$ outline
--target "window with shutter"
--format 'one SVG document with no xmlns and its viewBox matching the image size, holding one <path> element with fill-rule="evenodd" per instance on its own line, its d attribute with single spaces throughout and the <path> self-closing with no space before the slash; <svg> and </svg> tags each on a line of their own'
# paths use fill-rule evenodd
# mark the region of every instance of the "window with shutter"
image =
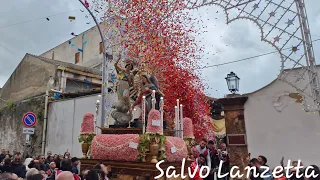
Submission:
<svg viewBox="0 0 320 180">
<path fill-rule="evenodd" d="M 99 47 L 99 54 L 102 54 L 103 52 L 103 47 L 102 42 L 100 42 Z"/>
<path fill-rule="evenodd" d="M 75 64 L 79 63 L 80 59 L 80 53 L 78 51 L 75 55 Z"/>
</svg>

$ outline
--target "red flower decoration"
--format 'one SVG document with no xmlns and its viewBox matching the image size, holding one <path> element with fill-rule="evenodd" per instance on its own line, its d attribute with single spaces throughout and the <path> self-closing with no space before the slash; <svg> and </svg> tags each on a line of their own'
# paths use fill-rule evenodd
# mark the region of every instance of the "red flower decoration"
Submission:
<svg viewBox="0 0 320 180">
<path fill-rule="evenodd" d="M 80 133 L 94 133 L 94 115 L 91 113 L 86 113 L 84 116 L 82 121 Z"/>
<path fill-rule="evenodd" d="M 139 135 L 135 134 L 123 134 L 119 135 L 105 134 L 99 134 L 93 139 L 91 147 L 91 152 L 94 159 L 114 160 L 117 161 L 137 161 L 137 157 L 139 153 L 137 149 L 130 147 L 130 144 L 138 144 L 139 142 Z"/>
</svg>

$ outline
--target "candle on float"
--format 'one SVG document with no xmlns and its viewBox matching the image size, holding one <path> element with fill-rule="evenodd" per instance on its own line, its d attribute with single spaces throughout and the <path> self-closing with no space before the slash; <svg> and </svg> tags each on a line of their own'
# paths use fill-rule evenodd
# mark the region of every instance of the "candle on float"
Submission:
<svg viewBox="0 0 320 180">
<path fill-rule="evenodd" d="M 144 95 L 142 98 L 142 132 L 144 135 L 145 131 L 145 123 L 146 113 L 145 110 L 146 112 L 145 105 L 146 98 Z"/>
<path fill-rule="evenodd" d="M 181 103 L 180 108 L 180 137 L 183 138 L 183 106 Z"/>
<path fill-rule="evenodd" d="M 100 101 L 99 98 L 96 102 L 96 115 L 94 119 L 94 130 L 96 134 L 98 134 L 97 125 L 97 119 L 99 112 Z"/>
<path fill-rule="evenodd" d="M 131 128 L 131 122 L 134 121 L 136 109 L 134 107 L 132 114 L 132 118 L 129 122 L 129 124 L 128 128 Z"/>
<path fill-rule="evenodd" d="M 161 134 L 162 136 L 163 134 L 163 125 L 164 117 L 163 119 L 164 113 L 164 108 L 163 110 L 164 104 L 164 99 L 162 96 L 160 99 L 160 121 L 162 129 Z"/>
<path fill-rule="evenodd" d="M 178 132 L 180 132 L 179 121 L 179 109 L 180 105 L 179 107 L 180 102 L 179 99 L 176 100 L 177 104 L 177 117 L 176 115 L 177 119 L 176 121 L 177 123 L 177 135 L 179 138 L 180 133 Z"/>
<path fill-rule="evenodd" d="M 136 111 L 137 111 L 134 107 L 133 112 L 133 120 L 135 116 L 136 115 Z"/>
<path fill-rule="evenodd" d="M 152 93 L 152 109 L 155 109 L 156 100 L 155 97 L 155 90 L 153 90 Z"/>
<path fill-rule="evenodd" d="M 178 117 L 179 119 L 178 115 L 179 113 L 178 108 L 179 107 L 175 106 L 175 124 L 176 136 L 180 135 L 179 134 L 179 122 Z"/>
<path fill-rule="evenodd" d="M 177 104 L 177 108 L 179 109 L 179 102 L 180 104 L 179 99 L 176 100 Z M 178 115 L 179 115 L 179 114 L 178 113 Z"/>
</svg>

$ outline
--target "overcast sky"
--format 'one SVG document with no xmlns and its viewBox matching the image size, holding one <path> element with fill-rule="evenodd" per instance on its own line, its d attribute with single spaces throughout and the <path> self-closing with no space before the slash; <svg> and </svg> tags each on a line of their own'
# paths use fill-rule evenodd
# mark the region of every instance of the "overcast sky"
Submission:
<svg viewBox="0 0 320 180">
<path fill-rule="evenodd" d="M 14 0 L 10 1 L 5 1 L 0 9 L 0 87 L 2 87 L 26 53 L 38 55 L 72 38 L 71 33 L 78 34 L 92 27 L 93 23 L 84 16 L 87 15 L 79 10 L 82 8 L 78 0 L 55 0 L 53 4 L 51 0 Z M 259 30 L 253 23 L 246 20 L 239 20 L 227 26 L 225 16 L 220 8 L 214 6 L 207 8 L 203 8 L 198 11 L 193 11 L 193 14 L 201 18 L 207 27 L 208 32 L 197 37 L 198 41 L 205 45 L 206 49 L 205 63 L 200 65 L 214 65 L 237 60 L 270 52 L 276 50 L 269 45 L 260 41 L 260 34 Z M 203 69 L 203 77 L 206 81 L 209 87 L 207 94 L 213 97 L 221 97 L 228 92 L 225 80 L 226 75 L 232 70 L 241 78 L 240 85 L 240 93 L 246 93 L 254 91 L 266 85 L 276 78 L 280 69 L 280 59 L 277 53 L 269 55 L 263 56 L 240 62 Z M 320 38 L 320 0 L 306 0 L 306 4 L 310 27 L 313 40 Z M 315 53 L 316 61 L 319 62 L 320 52 L 320 41 L 313 42 Z M 75 16 L 76 20 L 72 22 L 69 21 L 68 16 Z M 49 21 L 45 18 L 49 17 Z"/>
</svg>

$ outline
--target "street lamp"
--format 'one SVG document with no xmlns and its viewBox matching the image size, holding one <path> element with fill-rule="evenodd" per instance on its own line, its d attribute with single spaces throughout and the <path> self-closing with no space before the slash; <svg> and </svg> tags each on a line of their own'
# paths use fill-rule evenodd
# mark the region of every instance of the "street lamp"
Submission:
<svg viewBox="0 0 320 180">
<path fill-rule="evenodd" d="M 240 78 L 233 72 L 230 72 L 225 79 L 226 79 L 229 91 L 233 94 L 234 94 L 239 91 L 239 82 Z"/>
</svg>

